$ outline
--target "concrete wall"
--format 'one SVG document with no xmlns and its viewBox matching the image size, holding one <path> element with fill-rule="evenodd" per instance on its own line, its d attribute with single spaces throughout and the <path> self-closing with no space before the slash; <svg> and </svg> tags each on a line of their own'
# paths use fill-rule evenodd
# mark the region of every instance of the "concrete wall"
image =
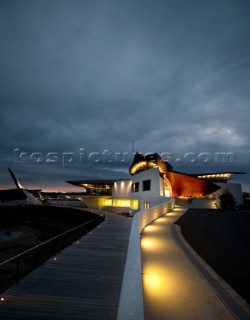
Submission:
<svg viewBox="0 0 250 320">
<path fill-rule="evenodd" d="M 125 268 L 124 272 L 121 292 L 117 316 L 117 320 L 144 320 L 143 301 L 143 290 L 142 286 L 141 263 L 141 254 L 140 235 L 144 227 L 159 217 L 170 211 L 174 208 L 175 200 L 171 198 L 165 202 L 146 210 L 140 211 L 134 215 L 131 229 L 128 249 Z"/>
<path fill-rule="evenodd" d="M 144 205 L 144 203 L 148 203 L 150 208 L 156 206 L 156 205 L 164 203 L 170 199 L 173 199 L 171 198 L 160 196 L 144 196 L 139 198 L 138 197 L 139 203 L 139 210 L 145 210 Z"/>
<path fill-rule="evenodd" d="M 241 184 L 235 183 L 215 183 L 222 188 L 219 189 L 219 190 L 214 193 L 213 192 L 213 196 L 217 197 L 223 193 L 226 189 L 231 192 L 235 200 L 239 206 L 242 206 L 243 204 L 243 197 Z M 219 207 L 219 204 L 218 205 Z"/>
<path fill-rule="evenodd" d="M 164 197 L 164 182 L 163 178 L 160 177 L 159 172 L 159 168 L 153 168 L 139 173 L 132 177 L 132 184 L 135 183 L 139 182 L 139 192 L 131 192 L 130 197 L 132 199 L 138 199 L 139 201 L 139 210 L 143 210 L 144 208 L 144 202 L 149 203 L 150 207 L 154 206 L 160 203 L 166 202 L 168 198 Z M 143 190 L 143 181 L 145 181 L 146 180 L 151 180 L 151 185 L 150 190 L 144 191 Z"/>
<path fill-rule="evenodd" d="M 129 199 L 130 197 L 132 182 L 131 180 L 119 180 L 115 182 L 112 191 L 112 198 L 115 199 Z"/>
<path fill-rule="evenodd" d="M 112 192 L 112 199 L 136 199 L 139 201 L 138 208 L 140 210 L 145 210 L 145 204 L 146 202 L 150 208 L 161 203 L 165 202 L 171 198 L 164 197 L 164 180 L 159 174 L 159 167 L 147 170 L 146 170 L 139 173 L 132 177 L 132 180 L 119 180 L 115 182 Z M 143 191 L 143 181 L 150 180 L 151 182 L 150 190 Z M 131 192 L 133 182 L 134 183 L 139 183 L 139 192 Z"/>
<path fill-rule="evenodd" d="M 146 170 L 136 174 L 136 175 L 132 177 L 132 183 L 140 182 L 139 183 L 139 192 L 134 193 L 136 194 L 140 197 L 145 196 L 145 193 L 148 196 L 164 196 L 164 180 L 160 177 L 159 172 L 159 167 L 147 170 Z M 145 180 L 151 180 L 151 189 L 147 191 L 143 191 L 143 181 Z"/>
</svg>

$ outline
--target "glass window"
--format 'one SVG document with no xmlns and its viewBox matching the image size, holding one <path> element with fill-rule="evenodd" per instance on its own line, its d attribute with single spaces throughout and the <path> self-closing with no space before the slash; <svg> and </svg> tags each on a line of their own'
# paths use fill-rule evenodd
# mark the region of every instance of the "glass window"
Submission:
<svg viewBox="0 0 250 320">
<path fill-rule="evenodd" d="M 144 209 L 146 209 L 144 210 L 149 209 L 150 205 L 150 203 L 148 202 L 144 202 Z"/>
<path fill-rule="evenodd" d="M 149 191 L 151 187 L 151 180 L 147 180 L 143 181 L 143 191 Z"/>
<path fill-rule="evenodd" d="M 137 183 L 133 183 L 132 186 L 132 192 L 139 192 L 139 182 L 135 182 Z"/>
</svg>

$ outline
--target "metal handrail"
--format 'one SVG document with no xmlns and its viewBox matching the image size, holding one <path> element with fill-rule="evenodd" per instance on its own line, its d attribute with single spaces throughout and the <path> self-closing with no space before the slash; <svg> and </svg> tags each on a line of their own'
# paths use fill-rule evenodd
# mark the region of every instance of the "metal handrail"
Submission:
<svg viewBox="0 0 250 320">
<path fill-rule="evenodd" d="M 31 248 L 9 259 L 4 261 L 5 262 L 0 263 L 0 267 L 23 256 L 28 253 L 36 249 L 45 245 L 46 244 L 67 234 L 88 224 L 95 220 L 99 219 L 100 217 L 104 217 L 105 219 L 105 214 L 102 214 L 89 221 L 82 224 L 58 235 L 43 242 L 34 247 Z"/>
</svg>

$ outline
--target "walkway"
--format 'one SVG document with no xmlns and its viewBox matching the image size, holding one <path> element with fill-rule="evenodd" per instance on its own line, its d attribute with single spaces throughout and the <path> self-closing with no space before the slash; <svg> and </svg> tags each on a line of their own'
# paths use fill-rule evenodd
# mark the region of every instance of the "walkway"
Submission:
<svg viewBox="0 0 250 320">
<path fill-rule="evenodd" d="M 188 209 L 181 207 L 173 209 L 175 210 L 167 214 L 157 220 L 144 229 L 141 240 L 142 252 L 142 264 L 145 320 L 195 320 L 212 320 L 220 319 L 227 320 L 236 319 L 214 292 L 203 277 L 193 266 L 187 259 L 183 252 L 172 237 L 171 230 L 171 225 Z"/>
<path fill-rule="evenodd" d="M 47 320 L 65 319 L 69 320 L 76 319 L 86 320 L 115 319 L 119 302 L 120 292 L 125 264 L 130 230 L 132 219 L 112 214 L 107 214 L 105 222 L 100 225 L 91 232 L 72 245 L 68 247 L 59 254 L 52 258 L 21 281 L 19 285 L 15 285 L 1 295 L 0 308 L 0 319 L 38 320 L 42 319 Z"/>
</svg>

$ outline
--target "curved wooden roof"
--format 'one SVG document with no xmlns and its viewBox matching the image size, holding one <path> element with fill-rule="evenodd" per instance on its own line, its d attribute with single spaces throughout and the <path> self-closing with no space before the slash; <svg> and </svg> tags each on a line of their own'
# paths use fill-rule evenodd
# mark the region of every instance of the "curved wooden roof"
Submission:
<svg viewBox="0 0 250 320">
<path fill-rule="evenodd" d="M 149 155 L 145 156 L 138 154 L 135 155 L 134 160 L 129 170 L 131 175 L 134 175 L 142 171 L 155 167 L 159 167 L 159 172 L 162 177 L 166 177 L 169 181 L 171 185 L 172 189 L 172 196 L 204 196 L 216 191 L 221 188 L 215 184 L 188 174 L 172 171 L 168 171 L 168 165 L 161 158 L 157 153 Z"/>
<path fill-rule="evenodd" d="M 177 172 L 171 171 L 173 172 L 166 172 L 166 176 L 168 180 L 169 180 L 172 187 L 172 195 L 173 197 L 178 196 L 204 196 L 212 193 L 219 189 L 220 189 L 220 187 L 213 183 L 185 174 Z"/>
</svg>

